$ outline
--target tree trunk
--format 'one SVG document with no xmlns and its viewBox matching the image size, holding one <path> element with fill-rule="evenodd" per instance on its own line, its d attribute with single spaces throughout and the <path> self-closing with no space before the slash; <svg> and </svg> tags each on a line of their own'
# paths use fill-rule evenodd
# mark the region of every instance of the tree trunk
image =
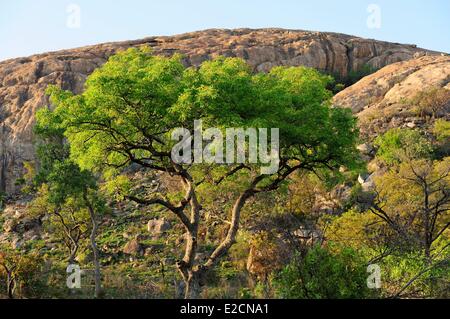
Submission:
<svg viewBox="0 0 450 319">
<path fill-rule="evenodd" d="M 94 231 L 91 235 L 91 244 L 93 252 L 94 260 L 94 271 L 95 291 L 95 298 L 101 298 L 102 296 L 101 275 L 99 257 L 99 255 L 95 240 L 95 233 Z"/>
<path fill-rule="evenodd" d="M 199 273 L 190 271 L 189 274 L 187 281 L 185 282 L 186 286 L 185 291 L 185 299 L 198 299 L 200 295 L 201 290 L 200 285 L 200 277 Z"/>
<path fill-rule="evenodd" d="M 194 269 L 192 263 L 193 263 L 197 246 L 196 238 L 198 227 L 195 228 L 188 232 L 189 237 L 186 252 L 190 253 L 190 263 L 183 263 L 180 268 L 182 274 L 186 285 L 185 290 L 185 299 L 195 299 L 199 298 L 201 290 L 200 283 L 202 276 L 217 263 L 220 258 L 225 255 L 234 243 L 238 231 L 241 211 L 247 200 L 255 193 L 251 190 L 247 190 L 237 199 L 232 209 L 232 213 L 231 224 L 226 237 L 211 255 L 208 260 L 204 265 L 196 266 Z M 184 265 L 185 269 L 181 269 Z M 185 259 L 188 255 L 186 253 Z"/>
<path fill-rule="evenodd" d="M 9 271 L 7 274 L 7 294 L 9 299 L 14 299 L 14 295 L 15 281 L 12 274 Z"/>
<path fill-rule="evenodd" d="M 428 264 L 431 264 L 431 249 L 432 239 L 431 241 L 432 236 L 431 223 L 430 217 L 431 214 L 429 206 L 430 206 L 429 200 L 430 192 L 429 187 L 426 181 L 424 181 L 423 189 L 424 197 L 423 219 L 424 225 L 424 240 L 423 238 L 424 246 L 424 253 L 426 260 Z"/>
<path fill-rule="evenodd" d="M 100 298 L 102 297 L 101 274 L 99 258 L 99 253 L 98 248 L 96 244 L 96 237 L 98 226 L 95 216 L 94 210 L 88 198 L 86 193 L 84 197 L 87 204 L 92 224 L 92 228 L 90 236 L 90 242 L 92 250 L 93 256 L 94 270 L 95 292 L 95 298 Z"/>
<path fill-rule="evenodd" d="M 182 276 L 185 283 L 185 293 L 184 295 L 185 299 L 194 299 L 198 298 L 200 288 L 197 276 L 193 269 L 194 267 L 195 256 L 197 249 L 197 241 L 196 237 L 198 232 L 198 228 L 194 226 L 186 231 L 186 241 L 185 254 L 183 260 L 178 263 L 178 269 Z"/>
<path fill-rule="evenodd" d="M 231 224 L 226 237 L 218 247 L 213 252 L 204 266 L 205 269 L 209 269 L 214 266 L 221 257 L 227 254 L 228 251 L 234 243 L 236 238 L 237 233 L 239 229 L 239 225 L 241 212 L 248 199 L 254 195 L 253 190 L 249 189 L 239 196 L 234 205 L 232 211 Z"/>
<path fill-rule="evenodd" d="M 198 299 L 200 292 L 199 273 L 194 269 L 195 257 L 197 252 L 198 242 L 198 238 L 197 240 L 199 225 L 201 208 L 199 204 L 195 193 L 193 193 L 190 199 L 191 212 L 190 221 L 190 225 L 186 229 L 186 241 L 185 254 L 179 268 L 185 282 L 185 299 Z M 192 182 L 185 181 L 188 193 L 192 191 Z"/>
</svg>

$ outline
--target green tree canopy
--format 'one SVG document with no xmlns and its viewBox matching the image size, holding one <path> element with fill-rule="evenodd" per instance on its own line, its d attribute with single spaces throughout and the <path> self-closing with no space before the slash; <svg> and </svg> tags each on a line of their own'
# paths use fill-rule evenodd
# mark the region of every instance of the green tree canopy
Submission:
<svg viewBox="0 0 450 319">
<path fill-rule="evenodd" d="M 282 154 L 287 158 L 310 162 L 321 162 L 331 167 L 353 164 L 354 154 L 353 144 L 357 136 L 355 121 L 347 109 L 331 108 L 329 101 L 331 94 L 325 87 L 331 79 L 312 69 L 304 68 L 275 68 L 268 74 L 253 75 L 248 65 L 242 60 L 235 58 L 221 58 L 205 63 L 198 69 L 183 67 L 180 56 L 169 58 L 154 56 L 144 49 L 130 49 L 111 58 L 109 62 L 92 74 L 87 81 L 85 93 L 78 95 L 52 87 L 48 89 L 55 111 L 51 112 L 44 108 L 38 114 L 38 130 L 51 128 L 56 131 L 62 127 L 70 143 L 72 156 L 82 168 L 94 169 L 123 166 L 132 162 L 152 162 L 155 167 L 167 164 L 167 159 L 158 155 L 167 155 L 173 145 L 169 139 L 171 130 L 177 127 L 192 128 L 194 119 L 202 119 L 205 126 L 228 127 L 253 127 L 280 128 Z"/>
<path fill-rule="evenodd" d="M 115 176 L 131 164 L 147 170 L 168 173 L 179 180 L 179 197 L 163 193 L 127 194 L 126 198 L 145 205 L 161 205 L 176 215 L 185 227 L 187 234 L 185 254 L 177 266 L 186 284 L 186 296 L 195 297 L 191 292 L 198 288 L 199 276 L 216 264 L 220 257 L 226 254 L 235 241 L 242 209 L 249 198 L 263 192 L 276 190 L 293 173 L 298 170 L 337 172 L 340 167 L 354 168 L 357 155 L 355 147 L 358 134 L 355 120 L 349 109 L 331 108 L 331 94 L 326 88 L 331 78 L 309 68 L 276 68 L 267 74 L 254 74 L 245 62 L 236 58 L 219 58 L 202 64 L 199 68 L 184 68 L 179 55 L 168 58 L 153 55 L 146 49 L 128 49 L 114 56 L 88 78 L 84 93 L 76 95 L 53 86 L 48 89 L 54 110 L 40 109 L 38 116 L 37 130 L 63 131 L 70 144 L 71 159 L 83 169 L 102 172 L 107 177 Z M 178 164 L 171 159 L 171 150 L 175 143 L 170 137 L 174 130 L 181 127 L 193 132 L 194 120 L 202 120 L 204 129 L 214 127 L 223 130 L 230 128 L 280 128 L 279 169 L 270 176 L 260 173 L 258 164 Z M 222 182 L 233 177 L 239 177 L 233 188 L 237 193 L 232 200 L 223 195 L 230 222 L 226 235 L 203 264 L 198 264 L 194 259 L 198 244 L 197 240 L 205 196 L 198 191 L 222 186 Z"/>
</svg>

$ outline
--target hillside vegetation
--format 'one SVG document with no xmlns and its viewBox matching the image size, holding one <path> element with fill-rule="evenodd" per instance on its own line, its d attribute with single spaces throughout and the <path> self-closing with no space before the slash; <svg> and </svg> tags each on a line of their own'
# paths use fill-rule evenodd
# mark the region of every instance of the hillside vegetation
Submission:
<svg viewBox="0 0 450 319">
<path fill-rule="evenodd" d="M 359 135 L 358 121 L 349 108 L 333 107 L 333 89 L 337 82 L 330 76 L 308 67 L 278 66 L 265 73 L 257 72 L 241 58 L 219 56 L 196 67 L 185 67 L 182 55 L 157 56 L 147 47 L 129 49 L 114 55 L 87 78 L 84 90 L 78 94 L 53 85 L 46 88 L 50 103 L 39 108 L 34 129 L 37 160 L 24 163 L 26 172 L 16 183 L 21 192 L 20 199 L 10 203 L 1 197 L 0 237 L 0 297 L 11 298 L 291 298 L 311 299 L 334 298 L 450 298 L 450 168 L 449 145 L 450 125 L 445 117 L 450 97 L 446 88 L 433 88 L 410 97 L 418 116 L 423 118 L 423 126 L 387 128 L 378 134 Z M 181 126 L 194 135 L 194 120 L 203 120 L 203 129 L 212 128 L 224 133 L 227 128 L 279 128 L 279 164 L 276 170 L 263 175 L 263 161 L 222 164 L 211 161 L 178 163 L 173 160 L 173 132 Z M 68 276 L 78 267 L 83 270 L 79 287 L 68 287 Z"/>
</svg>

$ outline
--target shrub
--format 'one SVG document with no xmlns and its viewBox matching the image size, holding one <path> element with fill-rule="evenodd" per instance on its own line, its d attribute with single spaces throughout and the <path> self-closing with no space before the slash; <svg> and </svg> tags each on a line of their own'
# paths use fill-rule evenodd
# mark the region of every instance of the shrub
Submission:
<svg viewBox="0 0 450 319">
<path fill-rule="evenodd" d="M 379 137 L 375 140 L 375 144 L 378 148 L 377 157 L 389 165 L 398 164 L 404 160 L 408 160 L 430 158 L 433 152 L 431 142 L 426 139 L 419 131 L 408 129 L 402 129 L 396 128 L 388 131 L 383 135 Z"/>
<path fill-rule="evenodd" d="M 412 102 L 417 108 L 417 112 L 419 116 L 425 118 L 429 116 L 436 118 L 440 113 L 444 113 L 450 104 L 450 90 L 443 88 L 432 87 L 430 89 L 417 93 Z"/>
<path fill-rule="evenodd" d="M 434 125 L 433 132 L 436 137 L 438 141 L 442 141 L 443 142 L 448 141 L 450 138 L 450 122 L 443 119 L 441 119 L 436 121 Z"/>
<path fill-rule="evenodd" d="M 6 293 L 11 299 L 17 296 L 22 297 L 32 297 L 38 295 L 41 287 L 41 276 L 43 263 L 43 259 L 36 253 L 26 253 L 11 249 L 5 246 L 0 246 L 0 289 L 6 289 Z"/>
<path fill-rule="evenodd" d="M 345 248 L 339 253 L 335 254 L 324 248 L 317 246 L 307 252 L 303 258 L 298 256 L 275 277 L 274 282 L 274 286 L 278 297 L 292 299 L 351 299 L 369 297 L 370 291 L 367 287 L 366 278 L 367 280 L 366 264 L 359 254 L 349 248 Z"/>
</svg>

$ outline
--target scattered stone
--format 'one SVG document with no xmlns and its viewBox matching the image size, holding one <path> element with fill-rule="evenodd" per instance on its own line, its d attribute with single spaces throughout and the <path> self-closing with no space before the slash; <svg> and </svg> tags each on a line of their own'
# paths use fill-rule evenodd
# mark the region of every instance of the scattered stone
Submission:
<svg viewBox="0 0 450 319">
<path fill-rule="evenodd" d="M 375 184 L 373 178 L 375 174 L 376 173 L 372 174 L 360 174 L 358 177 L 358 181 L 361 186 L 363 191 L 366 192 L 367 192 L 371 191 L 375 189 Z"/>
<path fill-rule="evenodd" d="M 316 230 L 303 227 L 298 229 L 293 232 L 294 236 L 298 237 L 303 243 L 308 244 L 312 244 L 316 242 L 322 237 L 320 233 Z"/>
<path fill-rule="evenodd" d="M 167 231 L 171 228 L 171 224 L 164 218 L 160 219 L 154 219 L 149 221 L 147 225 L 147 230 L 154 235 L 159 235 Z"/>
<path fill-rule="evenodd" d="M 18 224 L 17 220 L 13 219 L 9 219 L 5 221 L 3 225 L 3 228 L 6 233 L 9 233 L 14 232 Z"/>
<path fill-rule="evenodd" d="M 26 241 L 32 241 L 40 239 L 40 232 L 35 229 L 31 229 L 33 230 L 26 231 L 22 236 L 23 240 Z"/>
<path fill-rule="evenodd" d="M 371 155 L 374 150 L 374 149 L 370 144 L 366 143 L 360 145 L 358 145 L 357 148 L 362 154 L 367 155 Z"/>
<path fill-rule="evenodd" d="M 160 252 L 164 249 L 164 245 L 158 244 L 152 244 L 154 245 L 149 245 L 149 246 L 145 248 L 145 252 L 144 255 L 146 256 L 150 256 L 156 253 Z"/>
<path fill-rule="evenodd" d="M 127 239 L 131 239 L 133 236 L 132 237 L 132 233 L 129 232 L 125 232 L 122 234 L 123 238 Z"/>
<path fill-rule="evenodd" d="M 15 237 L 11 242 L 11 248 L 14 249 L 20 249 L 23 245 L 24 242 L 19 237 Z"/>
<path fill-rule="evenodd" d="M 143 255 L 145 251 L 144 252 L 144 247 L 135 239 L 133 239 L 127 243 L 124 247 L 123 249 L 123 253 L 134 256 L 141 255 Z"/>
</svg>

